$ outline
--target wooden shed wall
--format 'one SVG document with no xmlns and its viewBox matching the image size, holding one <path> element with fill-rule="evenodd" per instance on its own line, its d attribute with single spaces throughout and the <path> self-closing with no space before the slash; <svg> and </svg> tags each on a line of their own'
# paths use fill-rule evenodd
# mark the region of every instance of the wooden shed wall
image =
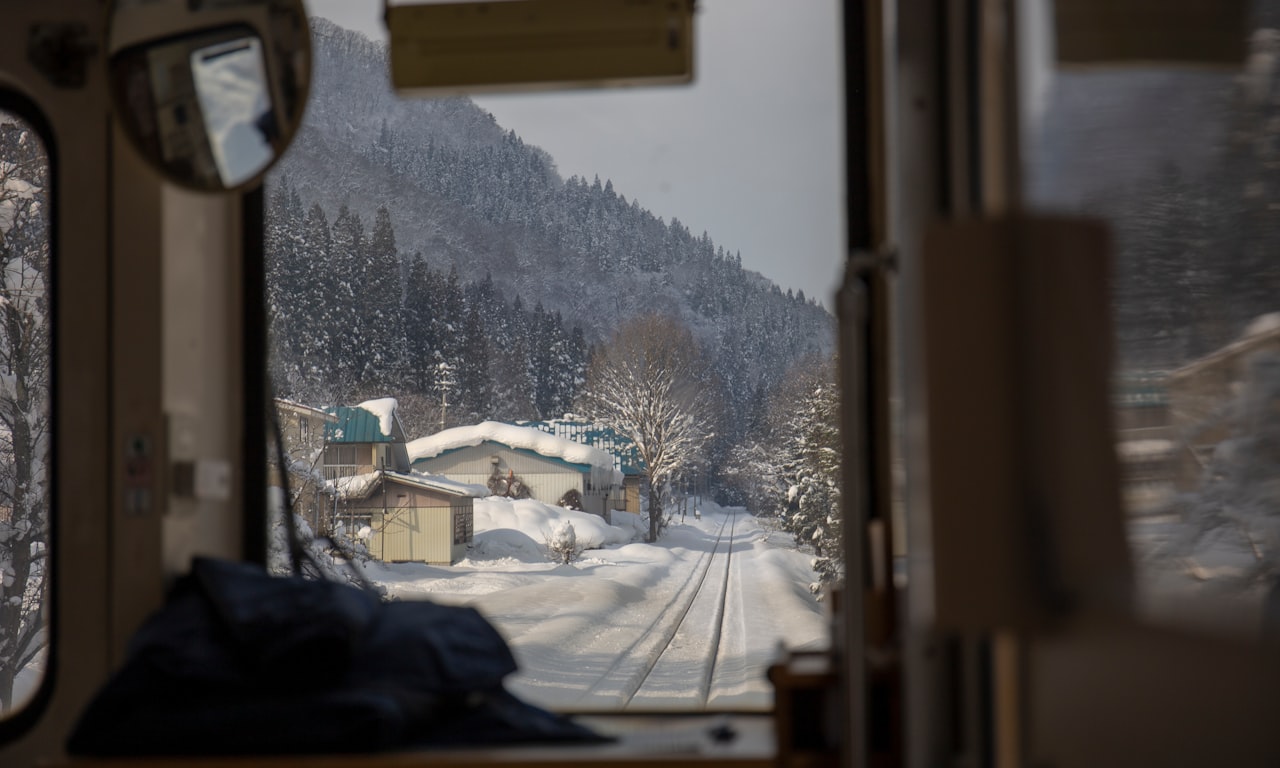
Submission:
<svg viewBox="0 0 1280 768">
<path fill-rule="evenodd" d="M 474 527 L 472 504 L 468 503 L 444 507 L 439 506 L 402 508 L 384 513 L 380 510 L 373 513 L 373 527 L 376 532 L 372 544 L 372 553 L 383 562 L 423 562 L 435 565 L 451 565 L 463 558 Z M 466 535 L 459 535 L 464 529 Z"/>
</svg>

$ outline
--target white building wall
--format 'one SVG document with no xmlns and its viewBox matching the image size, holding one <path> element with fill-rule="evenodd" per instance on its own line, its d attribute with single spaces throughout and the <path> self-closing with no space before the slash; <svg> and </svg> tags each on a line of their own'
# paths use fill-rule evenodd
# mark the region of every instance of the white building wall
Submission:
<svg viewBox="0 0 1280 768">
<path fill-rule="evenodd" d="M 532 498 L 548 504 L 555 504 L 571 489 L 579 491 L 583 498 L 585 511 L 603 515 L 613 473 L 611 469 L 592 467 L 586 472 L 574 468 L 561 461 L 515 451 L 506 447 L 488 443 L 459 449 L 434 458 L 416 461 L 412 467 L 418 471 L 441 475 L 458 482 L 486 485 L 496 469 L 503 477 L 512 472 L 529 486 Z M 589 481 L 591 490 L 586 487 Z"/>
</svg>

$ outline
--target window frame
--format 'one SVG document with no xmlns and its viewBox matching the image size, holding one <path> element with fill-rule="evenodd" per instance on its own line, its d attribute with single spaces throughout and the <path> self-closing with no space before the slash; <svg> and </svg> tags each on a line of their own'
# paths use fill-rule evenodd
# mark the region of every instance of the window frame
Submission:
<svg viewBox="0 0 1280 768">
<path fill-rule="evenodd" d="M 843 258 L 847 269 L 856 255 L 876 251 L 888 238 L 884 121 L 888 112 L 883 80 L 887 67 L 884 8 L 880 2 L 837 5 L 837 22 L 844 31 L 839 37 L 837 68 L 844 80 L 835 90 L 844 100 L 839 145 L 845 149 L 844 208 L 837 213 L 845 232 Z M 846 617 L 841 626 L 848 631 L 840 648 L 839 632 L 831 633 L 832 652 L 864 656 L 864 622 L 861 610 L 862 573 L 872 542 L 867 536 L 862 516 L 886 522 L 889 518 L 888 461 L 890 438 L 885 416 L 888 406 L 888 358 L 876 356 L 868 378 L 874 391 L 864 391 L 838 381 L 844 411 L 872 409 L 869 416 L 843 416 L 842 428 L 848 436 L 851 423 L 859 427 L 858 437 L 845 436 L 842 463 L 846 486 L 851 476 L 872 476 L 882 482 L 872 506 L 863 507 L 846 492 L 840 512 L 844 528 Z M 246 542 L 261 542 L 257 547 L 246 544 L 245 559 L 265 564 L 268 521 L 266 472 L 257 470 L 268 465 L 262 423 L 255 415 L 269 412 L 273 396 L 268 379 L 265 244 L 265 178 L 245 199 L 245 358 L 258 364 L 245 370 L 246 485 L 244 523 Z M 889 311 L 887 287 L 882 274 L 871 277 L 875 285 L 874 326 L 847 328 L 838 306 L 833 311 L 836 347 L 861 340 L 860 333 L 875 335 L 878 355 L 887 354 Z M 864 739 L 861 719 L 867 715 L 864 671 L 858 670 L 839 696 L 844 723 L 857 722 L 856 739 Z M 777 700 L 758 710 L 732 710 L 735 715 L 766 716 L 776 712 Z M 706 714 L 700 709 L 663 710 L 663 717 L 692 717 Z M 623 710 L 585 710 L 566 713 L 613 716 L 627 715 Z M 627 488 L 619 485 L 620 512 L 627 506 Z M 891 547 L 888 535 L 878 540 L 886 549 Z M 885 58 L 875 63 L 865 50 Z M 331 444 L 322 447 L 326 465 Z M 854 442 L 860 446 L 856 454 L 847 450 Z M 601 491 L 608 506 L 611 491 Z M 474 537 L 474 515 L 468 532 Z M 854 750 L 867 749 L 857 740 Z M 874 413 L 877 401 L 881 406 L 879 417 Z M 374 470 L 382 468 L 375 456 Z M 308 8 L 308 21 L 316 14 Z M 892 568 L 892 557 L 883 560 Z"/>
<path fill-rule="evenodd" d="M 45 480 L 48 496 L 49 516 L 46 534 L 47 544 L 44 605 L 46 641 L 45 669 L 33 695 L 15 711 L 0 714 L 0 746 L 15 741 L 33 729 L 47 711 L 53 698 L 58 675 L 58 644 L 60 621 L 58 540 L 59 536 L 59 486 L 55 464 L 60 442 L 58 350 L 63 327 L 58 322 L 60 286 L 59 271 L 56 267 L 59 250 L 59 207 L 57 190 L 62 187 L 56 135 L 49 119 L 36 101 L 12 87 L 0 82 L 0 111 L 21 120 L 40 140 L 43 148 L 51 191 L 46 195 L 49 262 L 47 279 L 48 315 L 51 327 L 49 341 L 49 463 Z"/>
</svg>

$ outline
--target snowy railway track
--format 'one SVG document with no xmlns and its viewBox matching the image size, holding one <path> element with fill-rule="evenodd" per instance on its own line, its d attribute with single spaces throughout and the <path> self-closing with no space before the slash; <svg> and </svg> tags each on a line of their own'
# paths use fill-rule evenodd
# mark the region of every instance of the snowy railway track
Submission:
<svg viewBox="0 0 1280 768">
<path fill-rule="evenodd" d="M 695 584 L 679 596 L 680 604 L 677 613 L 666 612 L 652 627 L 648 639 L 638 640 L 632 653 L 622 655 L 618 662 L 637 661 L 619 704 L 622 708 L 640 709 L 666 707 L 676 704 L 683 708 L 706 708 L 715 683 L 725 612 L 730 586 L 731 567 L 737 514 L 734 510 L 722 520 L 714 544 L 704 558 Z"/>
<path fill-rule="evenodd" d="M 822 647 L 827 624 L 807 588 L 813 577 L 807 557 L 791 549 L 788 536 L 771 543 L 769 534 L 744 510 L 709 505 L 700 518 L 675 523 L 658 544 L 630 543 L 600 550 L 573 565 L 548 567 L 538 562 L 480 561 L 457 573 L 424 568 L 431 579 L 417 589 L 477 607 L 501 630 L 521 667 L 508 681 L 514 693 L 546 707 L 567 711 L 750 709 L 769 706 L 773 695 L 765 674 L 781 643 L 789 647 Z M 513 536 L 506 528 L 496 528 L 498 544 Z M 400 594 L 412 594 L 401 581 Z"/>
</svg>

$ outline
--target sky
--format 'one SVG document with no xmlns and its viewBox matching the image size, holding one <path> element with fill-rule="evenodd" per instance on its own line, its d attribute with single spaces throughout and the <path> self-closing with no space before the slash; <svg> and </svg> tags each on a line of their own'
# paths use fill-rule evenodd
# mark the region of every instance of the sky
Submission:
<svg viewBox="0 0 1280 768">
<path fill-rule="evenodd" d="M 696 235 L 706 231 L 719 246 L 741 254 L 743 266 L 832 307 L 844 257 L 844 164 L 839 1 L 835 0 L 699 0 L 695 26 L 695 85 L 687 86 L 476 97 L 475 101 L 523 139 L 548 151 L 562 175 L 613 181 L 615 191 L 669 221 L 676 217 Z M 311 12 L 380 40 L 387 39 L 381 15 L 382 0 L 305 0 Z"/>
</svg>

